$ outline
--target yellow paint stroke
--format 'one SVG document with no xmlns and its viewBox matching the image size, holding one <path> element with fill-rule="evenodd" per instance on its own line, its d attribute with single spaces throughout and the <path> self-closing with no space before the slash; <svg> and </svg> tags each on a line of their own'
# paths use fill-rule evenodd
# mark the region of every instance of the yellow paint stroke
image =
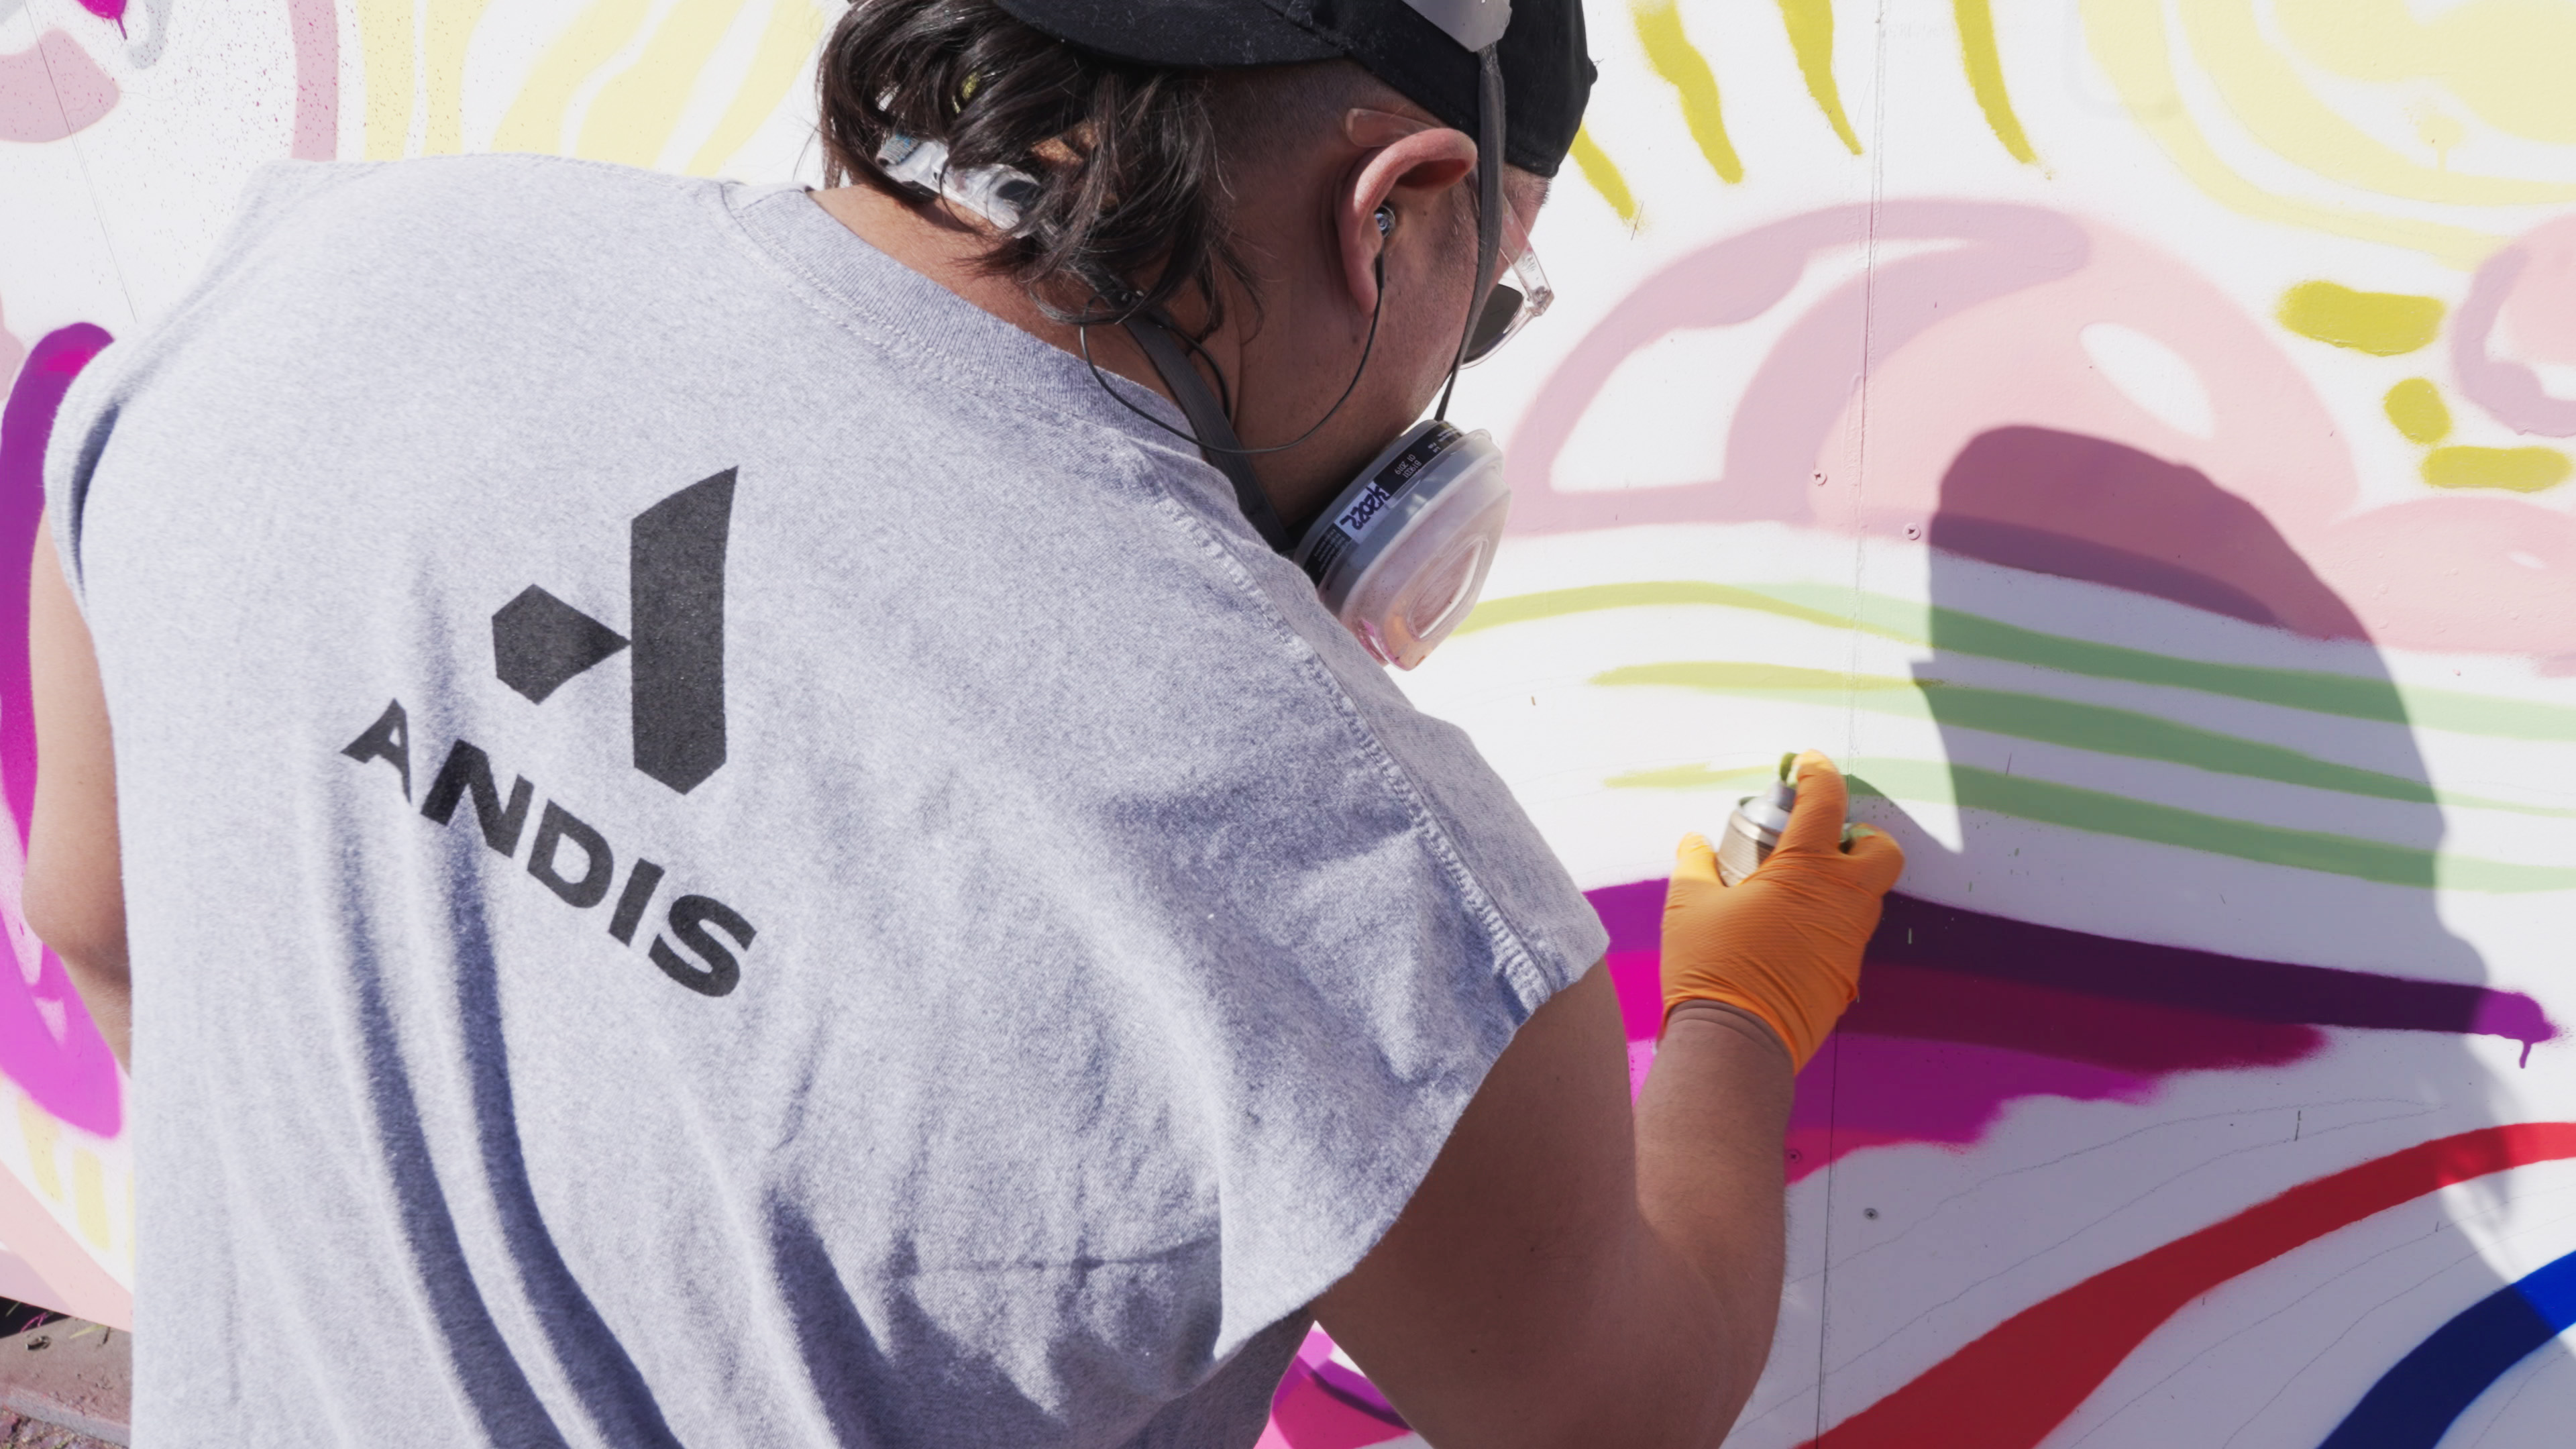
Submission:
<svg viewBox="0 0 2576 1449">
<path fill-rule="evenodd" d="M 1850 153 L 1859 156 L 1863 148 L 1847 120 L 1833 70 L 1834 15 L 1831 0 L 1778 0 L 1797 62 L 1810 94 Z"/>
<path fill-rule="evenodd" d="M 455 154 L 462 151 L 462 101 L 464 64 L 473 32 L 487 9 L 490 0 L 434 0 L 426 21 L 424 65 L 427 112 L 423 154 Z"/>
<path fill-rule="evenodd" d="M 558 152 L 564 144 L 563 127 L 572 96 L 588 78 L 626 45 L 641 27 L 652 0 L 595 0 L 545 52 L 498 125 L 492 144 L 496 151 Z"/>
<path fill-rule="evenodd" d="M 2437 448 L 2425 457 L 2422 467 L 2423 479 L 2433 487 L 2502 489 L 2517 492 L 2537 492 L 2559 485 L 2571 475 L 2571 461 L 2566 455 L 2548 447 L 2502 448 L 2452 446 Z"/>
<path fill-rule="evenodd" d="M 23 1136 L 29 1153 L 36 1186 L 47 1198 L 60 1202 L 64 1195 L 56 1157 L 61 1132 L 59 1122 L 22 1095 L 17 1104 Z"/>
<path fill-rule="evenodd" d="M 2024 165 L 2038 162 L 2012 106 L 2004 80 L 1989 0 L 1954 0 L 1954 10 L 1961 39 L 1964 63 L 1975 96 L 1993 133 L 2009 154 Z"/>
<path fill-rule="evenodd" d="M 1653 70 L 1676 90 L 1688 129 L 1702 153 L 1721 179 L 1731 184 L 1741 182 L 1745 173 L 1725 127 L 1720 92 L 1711 67 L 1687 37 L 1673 0 L 1632 0 L 1631 11 L 1636 30 Z"/>
<path fill-rule="evenodd" d="M 574 150 L 579 156 L 637 166 L 656 164 L 710 56 L 744 6 L 745 0 L 679 0 L 656 28 L 640 56 L 602 88 L 587 109 Z"/>
<path fill-rule="evenodd" d="M 2355 79 L 2385 83 L 2420 78 L 2433 78 L 2489 124 L 2519 137 L 2550 144 L 2576 144 L 2576 89 L 2568 84 L 2569 58 L 2576 55 L 2576 8 L 2549 0 L 2467 0 L 2420 20 L 2416 12 L 2430 7 L 2401 0 L 2276 0 L 2273 9 L 2282 33 L 2307 59 Z"/>
<path fill-rule="evenodd" d="M 72 1155 L 74 1196 L 76 1219 L 82 1234 L 94 1247 L 104 1250 L 111 1246 L 112 1236 L 100 1163 L 94 1153 L 85 1148 L 75 1148 Z"/>
<path fill-rule="evenodd" d="M 698 175 L 712 175 L 742 148 L 803 76 L 829 17 L 806 0 L 776 0 L 769 14 L 746 77 L 711 134 L 687 164 L 686 171 Z"/>
<path fill-rule="evenodd" d="M 2453 424 L 2451 415 L 2438 389 L 2430 380 L 2419 377 L 2404 380 L 2393 386 L 2384 397 L 2383 408 L 2392 423 L 2409 441 L 2427 446 L 2441 442 L 2451 431 Z"/>
<path fill-rule="evenodd" d="M 2423 780 L 2347 765 L 2259 739 L 2205 729 L 2155 714 L 2016 690 L 1995 689 L 1929 678 L 1864 674 L 1744 661 L 1698 660 L 1620 666 L 1591 677 L 1593 685 L 1681 687 L 1740 698 L 1843 703 L 1858 709 L 1935 723 L 1945 731 L 1965 729 L 2084 751 L 2375 799 L 2561 818 L 2576 818 L 2576 810 L 2436 790 Z"/>
<path fill-rule="evenodd" d="M 2028 629 L 1986 616 L 1836 585 L 1774 584 L 1755 589 L 1691 580 L 1641 580 L 1621 583 L 1585 585 L 1485 600 L 1458 628 L 1458 635 L 1610 609 L 1712 606 L 1756 612 L 1843 633 L 1854 631 L 1912 646 L 2021 664 L 2076 675 L 2189 690 L 2303 711 L 2408 727 L 2522 740 L 2576 741 L 2576 709 L 2455 691 L 2392 684 L 2384 678 L 2223 663 L 2147 651 Z"/>
<path fill-rule="evenodd" d="M 2406 294 L 2363 292 L 2322 280 L 2299 283 L 2285 293 L 2277 313 L 2281 325 L 2302 336 L 2377 356 L 2394 356 L 2418 350 L 2437 338 L 2446 307 L 2438 298 Z"/>
<path fill-rule="evenodd" d="M 2425 101 L 2409 107 L 2409 118 L 2415 126 L 2419 137 L 2435 154 L 2435 169 L 2447 170 L 2449 153 L 2467 140 L 2467 130 L 2463 124 L 2433 103 Z"/>
<path fill-rule="evenodd" d="M 2371 839 L 2204 814 L 2153 801 L 1969 765 L 1861 756 L 1843 763 L 1853 796 L 1937 803 L 2099 834 L 2402 886 L 2497 893 L 2561 892 L 2576 887 L 2576 870 L 2473 858 Z M 1610 788 L 1707 789 L 1732 776 L 1684 766 L 1615 776 L 1604 781 Z"/>
<path fill-rule="evenodd" d="M 1634 226 L 1638 223 L 1640 211 L 1638 200 L 1613 160 L 1591 135 L 1587 128 L 1579 129 L 1571 147 L 1571 154 L 1583 179 L 1609 204 L 1622 221 Z"/>
<path fill-rule="evenodd" d="M 2338 114 L 2314 93 L 2292 62 L 2270 45 L 2246 0 L 2183 0 L 2182 15 L 2193 55 L 2231 113 L 2257 141 L 2289 161 L 2331 180 L 2384 195 L 2452 205 L 2513 205 L 2576 200 L 2576 187 L 2563 183 L 2457 174 L 2405 158 Z"/>
<path fill-rule="evenodd" d="M 358 0 L 364 98 L 363 155 L 368 159 L 394 159 L 406 155 L 414 103 L 416 17 L 412 0 Z"/>
<path fill-rule="evenodd" d="M 2090 50 L 2132 117 L 2198 189 L 2230 209 L 2256 219 L 2416 250 L 2457 268 L 2471 269 L 2502 245 L 2504 237 L 2451 225 L 2372 215 L 2278 197 L 2235 172 L 2214 150 L 2191 118 L 2175 81 L 2160 0 L 2081 0 Z"/>
</svg>

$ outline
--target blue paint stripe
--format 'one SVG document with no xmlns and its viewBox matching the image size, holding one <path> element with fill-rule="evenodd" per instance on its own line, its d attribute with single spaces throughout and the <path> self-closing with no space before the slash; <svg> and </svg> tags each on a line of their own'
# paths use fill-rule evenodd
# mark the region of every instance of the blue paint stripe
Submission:
<svg viewBox="0 0 2576 1449">
<path fill-rule="evenodd" d="M 2321 1445 L 2319 1449 L 2435 1449 L 2454 1422 L 2480 1395 L 2514 1366 L 2576 1324 L 2576 1253 L 2570 1253 L 2480 1301 L 2439 1328 L 2383 1375 Z"/>
</svg>

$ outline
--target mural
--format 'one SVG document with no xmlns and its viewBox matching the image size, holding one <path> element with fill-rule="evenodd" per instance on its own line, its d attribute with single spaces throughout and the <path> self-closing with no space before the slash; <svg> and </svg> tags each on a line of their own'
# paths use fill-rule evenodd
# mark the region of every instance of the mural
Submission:
<svg viewBox="0 0 2576 1449">
<path fill-rule="evenodd" d="M 1852 767 L 1861 816 L 1900 835 L 1913 860 L 1844 1029 L 1802 1076 L 1790 1143 L 1792 1275 L 1774 1359 L 1733 1443 L 1760 1445 L 2556 1444 L 2576 1365 L 2557 1341 L 2576 1321 L 2576 984 L 2576 484 L 2576 0 L 1592 0 L 1603 86 L 1537 236 L 1558 307 L 1460 390 L 1510 451 L 1515 531 L 1468 626 L 1404 687 L 1472 731 L 1578 874 L 1607 923 L 1638 1076 L 1652 1062 L 1660 873 L 1676 834 L 1712 827 L 1787 748 L 1824 747 Z M 22 595 L 37 457 L 60 390 L 89 355 L 172 305 L 252 169 L 266 161 L 532 148 L 703 174 L 816 179 L 802 75 L 834 8 L 806 0 L 0 0 L 1 594 Z M 20 969 L 0 974 L 0 1060 L 19 1130 L 0 1125 L 0 1292 L 122 1322 L 132 1235 L 121 1079 L 13 900 L 32 774 L 22 646 L 0 644 L 0 915 Z M 1415 1443 L 1398 1413 L 1318 1332 L 1282 1384 L 1264 1449 Z"/>
</svg>

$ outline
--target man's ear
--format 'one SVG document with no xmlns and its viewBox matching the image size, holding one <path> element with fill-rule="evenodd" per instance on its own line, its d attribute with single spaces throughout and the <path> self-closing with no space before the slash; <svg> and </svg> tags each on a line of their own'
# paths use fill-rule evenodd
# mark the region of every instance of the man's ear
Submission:
<svg viewBox="0 0 2576 1449">
<path fill-rule="evenodd" d="M 1462 132 L 1387 113 L 1355 110 L 1346 119 L 1345 130 L 1352 140 L 1367 148 L 1337 197 L 1335 220 L 1345 284 L 1356 306 L 1364 315 L 1378 307 L 1378 260 L 1382 252 L 1406 243 L 1405 237 L 1441 235 L 1435 224 L 1442 194 L 1464 183 L 1476 165 L 1476 143 Z M 1390 234 L 1382 234 L 1376 215 L 1384 207 L 1395 219 Z"/>
</svg>

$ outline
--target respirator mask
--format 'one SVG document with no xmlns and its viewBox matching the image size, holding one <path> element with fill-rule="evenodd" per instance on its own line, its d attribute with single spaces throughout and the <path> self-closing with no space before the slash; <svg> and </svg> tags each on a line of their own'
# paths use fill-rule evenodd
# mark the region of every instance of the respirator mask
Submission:
<svg viewBox="0 0 2576 1449">
<path fill-rule="evenodd" d="M 1269 546 L 1305 570 L 1326 609 L 1379 661 L 1409 670 L 1419 664 L 1471 612 L 1501 539 L 1510 501 L 1501 451 L 1485 431 L 1463 432 L 1445 419 L 1459 369 L 1489 355 L 1553 300 L 1534 252 L 1503 201 L 1504 104 L 1502 72 L 1495 48 L 1509 22 L 1509 6 L 1489 0 L 1407 0 L 1407 4 L 1478 58 L 1477 270 L 1459 346 L 1434 415 L 1397 437 L 1301 532 L 1291 532 L 1260 488 L 1250 459 L 1298 446 L 1313 436 L 1352 395 L 1373 351 L 1378 319 L 1374 312 L 1363 353 L 1340 400 L 1303 434 L 1285 444 L 1245 449 L 1234 431 L 1227 399 L 1219 398 L 1188 359 L 1197 344 L 1160 314 L 1139 313 L 1121 324 L 1149 359 L 1191 426 L 1184 434 L 1122 396 L 1095 364 L 1092 371 L 1110 396 L 1158 427 L 1192 442 L 1228 478 L 1244 516 Z M 1037 186 L 1027 174 L 1005 167 L 951 168 L 941 143 L 896 135 L 875 158 L 884 175 L 918 194 L 938 196 L 1008 232 Z M 1382 238 L 1392 230 L 1394 215 L 1382 208 L 1376 217 Z M 1090 362 L 1088 328 L 1081 331 L 1083 356 Z M 1386 296 L 1381 262 L 1378 309 Z"/>
<path fill-rule="evenodd" d="M 1416 424 L 1374 459 L 1307 529 L 1290 555 L 1312 579 L 1325 606 L 1379 660 L 1406 669 L 1416 667 L 1472 610 L 1502 536 L 1510 502 L 1501 450 L 1484 430 L 1464 433 L 1446 421 L 1447 389 L 1433 419 Z M 1489 355 L 1552 302 L 1552 293 L 1519 225 L 1503 214 L 1515 244 L 1508 279 L 1493 282 L 1477 300 L 1476 318 L 1450 374 Z M 1498 188 L 1483 204 L 1489 216 L 1501 211 Z M 1491 259 L 1483 259 L 1479 277 L 1493 276 Z"/>
</svg>

